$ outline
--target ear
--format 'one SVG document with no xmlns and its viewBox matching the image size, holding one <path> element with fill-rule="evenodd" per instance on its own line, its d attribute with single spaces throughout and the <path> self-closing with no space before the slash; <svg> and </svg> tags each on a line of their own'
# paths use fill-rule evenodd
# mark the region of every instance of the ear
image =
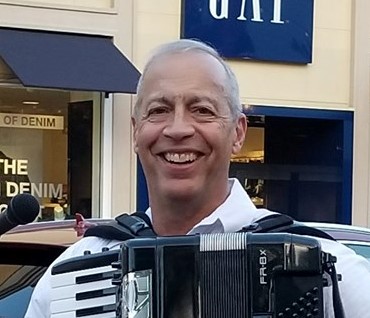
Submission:
<svg viewBox="0 0 370 318">
<path fill-rule="evenodd" d="M 237 154 L 241 149 L 243 145 L 245 139 L 247 128 L 247 120 L 245 115 L 241 114 L 237 120 L 237 123 L 235 128 L 236 132 L 232 148 L 232 154 Z"/>
<path fill-rule="evenodd" d="M 135 118 L 133 117 L 131 117 L 131 123 L 133 130 L 133 145 L 135 153 L 138 153 L 137 136 L 137 123 Z"/>
</svg>

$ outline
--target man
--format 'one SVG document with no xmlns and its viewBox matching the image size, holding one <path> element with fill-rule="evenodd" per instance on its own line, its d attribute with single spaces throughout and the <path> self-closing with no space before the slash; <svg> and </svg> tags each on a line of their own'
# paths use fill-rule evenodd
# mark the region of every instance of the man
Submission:
<svg viewBox="0 0 370 318">
<path fill-rule="evenodd" d="M 246 118 L 241 111 L 237 81 L 231 70 L 213 49 L 199 42 L 188 40 L 179 40 L 159 47 L 145 67 L 138 86 L 137 101 L 132 121 L 134 132 L 134 147 L 142 163 L 147 180 L 150 206 L 147 212 L 158 235 L 175 235 L 202 233 L 233 232 L 271 213 L 265 210 L 256 209 L 239 182 L 234 179 L 228 179 L 230 157 L 241 149 L 247 128 Z M 337 269 L 343 276 L 340 287 L 347 318 L 370 317 L 370 266 L 366 261 L 344 246 L 336 242 L 320 239 L 323 249 L 338 257 Z M 26 317 L 49 317 L 50 268 L 35 289 Z M 100 252 L 102 247 L 117 248 L 120 242 L 91 237 L 86 237 L 68 249 L 56 262 L 74 256 L 79 256 L 86 250 L 93 252 Z M 328 292 L 325 296 L 325 318 L 334 317 L 331 296 Z"/>
</svg>

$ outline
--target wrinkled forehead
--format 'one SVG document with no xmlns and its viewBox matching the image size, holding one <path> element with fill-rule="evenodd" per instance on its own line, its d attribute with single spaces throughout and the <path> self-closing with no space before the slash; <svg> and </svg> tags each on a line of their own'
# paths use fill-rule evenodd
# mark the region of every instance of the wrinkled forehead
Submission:
<svg viewBox="0 0 370 318">
<path fill-rule="evenodd" d="M 142 111 L 142 104 L 145 99 L 145 105 L 147 100 L 152 98 L 154 93 L 158 97 L 167 92 L 176 93 L 185 92 L 190 95 L 196 94 L 197 95 L 211 94 L 211 91 L 216 92 L 219 98 L 223 97 L 227 98 L 226 86 L 227 78 L 226 72 L 222 64 L 214 57 L 204 52 L 192 51 L 187 52 L 167 53 L 157 57 L 150 61 L 145 69 L 139 86 L 135 111 L 136 118 L 140 109 Z"/>
<path fill-rule="evenodd" d="M 167 53 L 161 56 L 154 58 L 148 65 L 144 74 L 143 83 L 147 78 L 151 78 L 154 76 L 183 76 L 187 77 L 196 75 L 202 77 L 210 77 L 220 82 L 220 84 L 224 85 L 226 78 L 226 73 L 222 64 L 214 57 L 204 52 L 196 51 L 186 51 L 188 52 Z"/>
</svg>

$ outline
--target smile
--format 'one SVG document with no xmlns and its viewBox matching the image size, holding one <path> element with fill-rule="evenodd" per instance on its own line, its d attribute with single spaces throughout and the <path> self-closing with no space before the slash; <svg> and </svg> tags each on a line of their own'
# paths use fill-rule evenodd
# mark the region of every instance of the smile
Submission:
<svg viewBox="0 0 370 318">
<path fill-rule="evenodd" d="M 164 155 L 163 155 L 166 161 L 172 163 L 178 163 L 182 164 L 187 163 L 191 163 L 195 161 L 198 157 L 198 155 L 194 153 L 190 152 L 188 153 L 164 153 Z"/>
</svg>

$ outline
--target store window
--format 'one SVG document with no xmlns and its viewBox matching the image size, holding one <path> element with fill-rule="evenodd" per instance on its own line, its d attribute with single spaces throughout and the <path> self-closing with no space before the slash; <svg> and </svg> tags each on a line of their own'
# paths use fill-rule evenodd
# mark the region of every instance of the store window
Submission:
<svg viewBox="0 0 370 318">
<path fill-rule="evenodd" d="M 93 93 L 21 88 L 13 88 L 5 87 L 0 89 L 0 206 L 1 210 L 5 209 L 12 197 L 19 193 L 31 193 L 40 201 L 41 209 L 39 220 L 58 220 L 66 218 L 74 218 L 75 213 L 80 213 L 85 217 L 97 216 L 96 212 L 98 204 L 96 197 L 91 194 L 98 191 L 98 184 L 93 184 L 94 173 L 98 173 L 96 167 L 99 163 L 98 150 L 100 146 L 99 116 L 100 112 L 100 94 Z"/>
<path fill-rule="evenodd" d="M 230 170 L 230 176 L 238 178 L 256 206 L 288 214 L 301 221 L 317 221 L 349 223 L 351 219 L 352 179 L 352 127 L 353 116 L 351 112 L 337 111 L 303 110 L 255 107 L 247 113 L 249 124 L 246 140 L 240 153 L 231 159 Z"/>
</svg>

